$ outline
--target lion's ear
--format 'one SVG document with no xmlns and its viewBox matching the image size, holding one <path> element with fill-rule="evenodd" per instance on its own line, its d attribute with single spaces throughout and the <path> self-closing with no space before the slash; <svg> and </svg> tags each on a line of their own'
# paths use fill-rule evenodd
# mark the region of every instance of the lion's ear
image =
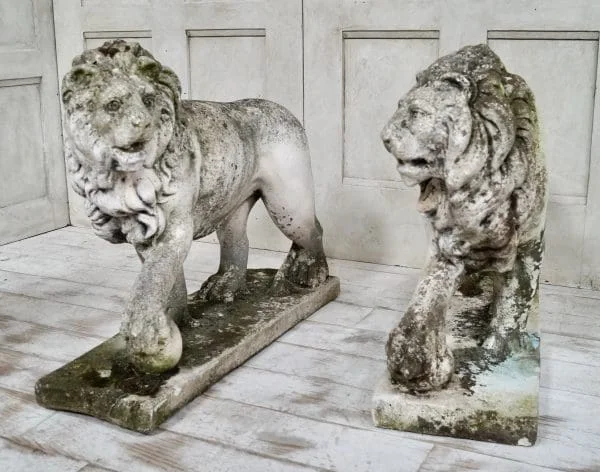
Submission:
<svg viewBox="0 0 600 472">
<path fill-rule="evenodd" d="M 167 67 L 162 67 L 160 73 L 158 77 L 158 81 L 163 84 L 169 87 L 173 93 L 176 98 L 179 99 L 181 92 L 181 85 L 179 79 L 173 70 Z"/>
<path fill-rule="evenodd" d="M 474 82 L 467 77 L 463 74 L 455 72 L 448 72 L 441 76 L 439 80 L 443 83 L 447 84 L 453 87 L 466 94 L 469 101 L 477 95 L 477 88 Z"/>
<path fill-rule="evenodd" d="M 88 85 L 92 79 L 97 73 L 96 69 L 87 65 L 78 65 L 66 74 L 63 80 L 63 102 L 67 102 L 70 96 L 67 92 L 71 91 L 74 87 L 80 87 Z"/>
<path fill-rule="evenodd" d="M 162 67 L 160 63 L 150 57 L 145 56 L 141 56 L 137 58 L 137 71 L 143 75 L 151 78 L 156 80 L 157 79 Z"/>
<path fill-rule="evenodd" d="M 158 61 L 150 57 L 140 56 L 138 59 L 137 72 L 168 87 L 176 98 L 179 99 L 181 92 L 181 87 L 180 82 L 176 74 L 170 69 L 161 65 Z"/>
</svg>

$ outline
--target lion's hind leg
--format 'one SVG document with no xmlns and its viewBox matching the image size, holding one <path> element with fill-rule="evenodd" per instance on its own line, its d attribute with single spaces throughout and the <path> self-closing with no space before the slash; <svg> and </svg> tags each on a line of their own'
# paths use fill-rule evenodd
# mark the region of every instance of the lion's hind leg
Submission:
<svg viewBox="0 0 600 472">
<path fill-rule="evenodd" d="M 279 166 L 276 177 L 270 179 L 262 194 L 266 209 L 274 222 L 284 235 L 292 241 L 292 245 L 286 258 L 275 278 L 275 289 L 285 280 L 302 287 L 313 288 L 325 281 L 328 276 L 328 267 L 323 248 L 322 228 L 315 214 L 314 193 L 308 150 L 290 146 L 289 151 L 293 156 L 288 156 L 288 164 Z"/>
<path fill-rule="evenodd" d="M 280 230 L 292 241 L 292 245 L 285 260 L 275 276 L 275 286 L 280 285 L 284 279 L 296 285 L 307 288 L 314 288 L 324 282 L 328 276 L 328 267 L 323 248 L 321 225 L 314 214 L 314 210 L 310 211 L 306 209 L 285 206 L 290 209 L 288 219 L 289 223 L 278 223 L 275 217 L 269 212 Z M 265 200 L 265 207 L 269 208 Z M 287 205 L 292 204 L 288 201 Z"/>
<path fill-rule="evenodd" d="M 544 247 L 543 230 L 538 237 L 522 244 L 518 247 L 513 269 L 505 274 L 498 274 L 494 294 L 494 301 L 492 306 L 493 316 L 490 326 L 490 334 L 483 345 L 501 355 L 505 355 L 514 350 L 525 347 L 529 344 L 526 329 L 527 321 L 539 288 L 539 277 Z"/>
</svg>

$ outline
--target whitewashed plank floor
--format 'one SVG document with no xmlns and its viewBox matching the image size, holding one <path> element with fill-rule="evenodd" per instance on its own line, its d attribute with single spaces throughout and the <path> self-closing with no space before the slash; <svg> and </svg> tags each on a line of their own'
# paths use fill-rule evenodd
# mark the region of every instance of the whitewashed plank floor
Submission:
<svg viewBox="0 0 600 472">
<path fill-rule="evenodd" d="M 385 368 L 383 347 L 386 334 L 402 313 L 418 277 L 418 270 L 346 261 L 331 261 L 332 272 L 342 279 L 342 295 L 240 367 L 162 425 L 156 435 L 140 435 L 85 416 L 46 410 L 36 405 L 32 391 L 36 379 L 95 346 L 118 330 L 121 309 L 140 266 L 131 246 L 106 244 L 86 229 L 69 227 L 0 247 L 0 471 L 222 471 L 304 471 L 308 470 L 365 471 L 600 471 L 600 292 L 544 285 L 542 289 L 542 338 L 541 418 L 538 444 L 531 449 L 374 429 L 369 412 L 371 389 Z M 186 264 L 189 291 L 197 289 L 205 277 L 217 268 L 218 246 L 207 243 L 195 243 Z M 251 267 L 277 267 L 285 255 L 276 252 L 251 250 Z"/>
</svg>

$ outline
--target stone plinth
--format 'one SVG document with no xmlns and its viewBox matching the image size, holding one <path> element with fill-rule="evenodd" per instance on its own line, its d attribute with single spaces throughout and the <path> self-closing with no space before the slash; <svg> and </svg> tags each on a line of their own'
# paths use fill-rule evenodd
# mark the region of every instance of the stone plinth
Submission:
<svg viewBox="0 0 600 472">
<path fill-rule="evenodd" d="M 447 315 L 451 333 L 449 341 L 456 361 L 454 375 L 446 389 L 419 394 L 401 391 L 401 387 L 392 384 L 387 371 L 377 386 L 373 398 L 373 418 L 376 426 L 426 434 L 448 436 L 526 446 L 533 445 L 537 436 L 539 375 L 540 369 L 538 315 L 538 303 L 534 303 L 529 316 L 527 331 L 522 340 L 523 348 L 505 359 L 494 359 L 490 352 L 479 346 L 485 334 L 486 323 L 489 319 L 489 306 L 476 297 L 466 297 L 456 294 Z"/>
<path fill-rule="evenodd" d="M 150 432 L 179 409 L 221 378 L 296 324 L 336 297 L 340 289 L 339 280 L 332 276 L 315 289 L 306 290 L 290 287 L 280 295 L 274 296 L 268 293 L 275 271 L 270 269 L 248 270 L 246 288 L 233 303 L 210 303 L 190 298 L 188 305 L 190 316 L 181 327 L 184 346 L 181 360 L 176 368 L 161 374 L 145 374 L 138 371 L 127 361 L 124 340 L 120 333 L 87 353 L 39 380 L 36 385 L 36 396 L 39 403 L 45 407 L 87 414 L 139 432 Z"/>
</svg>

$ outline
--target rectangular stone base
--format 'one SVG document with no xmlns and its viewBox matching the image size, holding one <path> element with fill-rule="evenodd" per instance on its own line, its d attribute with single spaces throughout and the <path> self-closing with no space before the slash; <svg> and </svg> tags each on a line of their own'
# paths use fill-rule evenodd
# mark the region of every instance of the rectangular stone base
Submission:
<svg viewBox="0 0 600 472">
<path fill-rule="evenodd" d="M 489 317 L 489 305 L 483 305 L 475 299 L 458 295 L 454 300 L 449 311 L 448 325 L 452 333 L 452 346 L 456 363 L 454 376 L 448 387 L 440 391 L 423 394 L 404 393 L 391 382 L 388 374 L 384 374 L 374 393 L 372 414 L 376 426 L 406 431 L 526 446 L 534 445 L 537 436 L 539 375 L 540 371 L 538 313 L 537 299 L 530 313 L 525 341 L 527 348 L 500 362 L 495 360 L 480 346 L 482 329 Z"/>
<path fill-rule="evenodd" d="M 272 296 L 267 292 L 276 271 L 271 269 L 248 270 L 247 288 L 235 302 L 227 304 L 189 301 L 190 319 L 181 326 L 183 342 L 183 354 L 179 365 L 171 371 L 160 374 L 146 374 L 136 371 L 128 362 L 125 355 L 125 342 L 121 335 L 117 335 L 85 354 L 39 380 L 36 385 L 36 400 L 45 407 L 87 414 L 139 432 L 149 432 L 210 386 L 299 322 L 338 296 L 340 289 L 339 279 L 332 277 L 314 290 L 289 289 L 284 295 Z"/>
</svg>

